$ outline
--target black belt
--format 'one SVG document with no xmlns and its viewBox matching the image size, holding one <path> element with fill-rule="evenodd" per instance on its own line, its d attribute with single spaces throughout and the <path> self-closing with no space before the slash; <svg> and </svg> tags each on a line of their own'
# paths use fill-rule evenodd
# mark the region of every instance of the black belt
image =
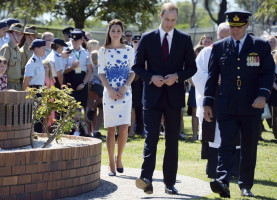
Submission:
<svg viewBox="0 0 277 200">
<path fill-rule="evenodd" d="M 34 88 L 39 89 L 39 88 L 44 86 L 41 85 L 30 85 L 31 88 Z"/>
</svg>

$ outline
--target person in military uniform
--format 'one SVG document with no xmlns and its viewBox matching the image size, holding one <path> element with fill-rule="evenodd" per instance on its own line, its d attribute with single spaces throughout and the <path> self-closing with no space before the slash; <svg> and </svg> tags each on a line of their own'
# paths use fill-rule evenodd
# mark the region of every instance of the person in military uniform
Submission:
<svg viewBox="0 0 277 200">
<path fill-rule="evenodd" d="M 64 38 L 65 42 L 69 42 L 70 40 L 70 33 L 75 29 L 72 27 L 68 27 L 62 30 L 62 31 L 64 35 Z"/>
<path fill-rule="evenodd" d="M 23 74 L 22 72 L 22 77 L 24 76 L 25 66 L 30 58 L 32 57 L 33 53 L 29 48 L 33 40 L 35 40 L 37 37 L 37 31 L 35 26 L 31 25 L 26 25 L 28 26 L 25 26 L 23 34 L 19 43 L 18 46 L 20 48 L 21 56 L 21 67 Z"/>
<path fill-rule="evenodd" d="M 226 197 L 230 198 L 229 183 L 231 175 L 231 170 L 235 162 L 236 139 L 240 128 L 241 132 L 241 147 L 240 172 L 238 183 L 243 196 L 253 197 L 251 190 L 253 183 L 256 163 L 257 147 L 261 115 L 266 102 L 270 95 L 274 79 L 274 71 L 275 67 L 269 43 L 259 38 L 249 35 L 246 31 L 249 25 L 248 18 L 252 13 L 241 11 L 225 12 L 228 17 L 228 22 L 230 26 L 230 34 L 231 36 L 215 43 L 213 46 L 209 63 L 209 74 L 205 89 L 203 107 L 204 105 L 204 117 L 209 123 L 213 117 L 212 107 L 214 102 L 219 75 L 221 75 L 221 84 L 217 96 L 216 108 L 217 112 L 216 115 L 219 126 L 221 141 L 218 156 L 218 163 L 216 175 L 216 180 L 212 180 L 210 184 L 212 191 L 220 194 L 221 197 Z"/>
<path fill-rule="evenodd" d="M 5 58 L 7 62 L 7 69 L 6 74 L 8 78 L 8 89 L 22 90 L 22 86 L 20 82 L 21 77 L 22 79 L 21 68 L 21 55 L 18 47 L 17 46 L 23 33 L 23 26 L 19 23 L 15 23 L 14 25 L 13 23 L 7 32 L 9 33 L 10 41 L 2 46 L 0 53 L 1 56 L 5 57 Z"/>
</svg>

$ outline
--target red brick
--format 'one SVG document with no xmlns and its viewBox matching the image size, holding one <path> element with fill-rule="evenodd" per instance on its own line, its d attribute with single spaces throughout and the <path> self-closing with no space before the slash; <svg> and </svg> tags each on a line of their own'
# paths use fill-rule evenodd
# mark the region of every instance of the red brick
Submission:
<svg viewBox="0 0 277 200">
<path fill-rule="evenodd" d="M 10 166 L 15 164 L 15 153 L 6 153 L 5 160 L 5 166 Z"/>
<path fill-rule="evenodd" d="M 52 182 L 48 182 L 48 185 L 47 190 L 54 190 L 57 186 L 57 181 L 50 181 Z"/>
<path fill-rule="evenodd" d="M 18 176 L 18 184 L 22 184 L 31 183 L 31 175 L 21 175 L 23 176 Z"/>
<path fill-rule="evenodd" d="M 73 186 L 76 186 L 80 184 L 80 179 L 81 178 L 77 177 L 73 179 Z"/>
<path fill-rule="evenodd" d="M 40 191 L 45 191 L 47 188 L 47 184 L 49 183 L 45 182 L 41 182 L 43 183 L 37 183 L 37 189 L 38 193 Z"/>
<path fill-rule="evenodd" d="M 26 173 L 37 173 L 38 171 L 38 165 L 36 164 L 32 165 L 26 165 Z"/>
<path fill-rule="evenodd" d="M 80 166 L 80 160 L 78 159 L 76 160 L 74 160 L 74 168 L 79 168 Z"/>
<path fill-rule="evenodd" d="M 1 196 L 6 196 L 10 195 L 10 187 L 0 187 L 0 192 Z"/>
<path fill-rule="evenodd" d="M 76 171 L 76 175 L 78 176 L 82 176 L 82 168 L 77 168 Z"/>
<path fill-rule="evenodd" d="M 37 184 L 26 184 L 25 187 L 25 193 L 32 193 L 37 191 Z"/>
<path fill-rule="evenodd" d="M 63 172 L 62 170 L 62 175 L 60 176 L 64 179 L 66 179 L 70 177 L 70 170 L 64 170 Z"/>
<path fill-rule="evenodd" d="M 54 189 L 60 189 L 65 187 L 66 181 L 67 180 L 57 180 L 56 183 L 56 188 Z"/>
<path fill-rule="evenodd" d="M 76 187 L 72 187 L 74 188 L 70 188 L 69 191 L 69 195 L 71 196 L 75 196 L 76 194 Z"/>
<path fill-rule="evenodd" d="M 0 187 L 3 186 L 3 177 L 0 177 Z"/>
<path fill-rule="evenodd" d="M 65 182 L 66 180 L 65 184 L 65 188 L 66 186 L 68 188 L 73 186 L 73 180 L 75 179 L 66 179 Z"/>
<path fill-rule="evenodd" d="M 43 162 L 47 162 L 48 161 L 47 158 L 47 151 L 45 150 L 41 151 L 43 152 Z"/>
<path fill-rule="evenodd" d="M 66 169 L 66 161 L 62 161 L 58 162 L 58 170 L 62 170 Z"/>
<path fill-rule="evenodd" d="M 11 147 L 15 148 L 13 147 L 19 147 L 21 145 L 18 145 L 18 139 L 11 139 Z"/>
<path fill-rule="evenodd" d="M 11 186 L 11 190 L 10 193 L 13 194 L 23 194 L 24 192 L 24 185 L 19 185 L 15 186 Z"/>
<path fill-rule="evenodd" d="M 44 191 L 43 194 L 43 199 L 53 199 L 53 192 L 51 191 Z"/>
<path fill-rule="evenodd" d="M 43 155 L 42 151 L 35 151 L 35 163 L 38 163 L 43 162 Z"/>
<path fill-rule="evenodd" d="M 40 163 L 38 167 L 38 172 L 44 172 L 49 171 L 50 167 L 50 164 L 46 163 Z"/>
<path fill-rule="evenodd" d="M 17 176 L 14 176 L 10 177 L 4 177 L 3 182 L 3 184 L 4 186 L 9 185 L 16 185 L 18 180 L 18 177 Z"/>
<path fill-rule="evenodd" d="M 85 176 L 81 176 L 83 177 L 80 177 L 80 183 L 81 185 L 85 184 Z"/>
<path fill-rule="evenodd" d="M 76 169 L 72 169 L 71 171 L 70 169 L 70 178 L 75 177 L 76 177 L 76 174 L 77 170 Z"/>
<path fill-rule="evenodd" d="M 53 173 L 53 180 L 57 180 L 61 179 L 62 172 L 60 171 L 56 171 L 54 172 Z"/>
<path fill-rule="evenodd" d="M 61 189 L 61 196 L 62 198 L 70 196 L 69 195 L 69 189 L 67 188 L 63 188 L 65 189 Z"/>
<path fill-rule="evenodd" d="M 51 181 L 53 179 L 52 176 L 52 172 L 46 172 L 44 173 L 43 174 L 43 180 L 44 182 L 49 181 Z"/>
<path fill-rule="evenodd" d="M 9 167 L 0 167 L 0 175 L 3 176 L 7 176 L 11 175 L 11 166 L 7 166 Z"/>
<path fill-rule="evenodd" d="M 4 146 L 4 141 L 0 140 L 0 148 L 3 148 Z M 3 164 L 4 166 L 4 163 Z"/>
<path fill-rule="evenodd" d="M 66 169 L 69 169 L 74 168 L 74 161 L 73 160 L 69 160 L 67 161 L 66 162 Z"/>
<path fill-rule="evenodd" d="M 1 163 L 0 161 L 0 166 L 4 166 L 5 164 L 5 153 L 0 153 L 0 159 Z"/>
<path fill-rule="evenodd" d="M 25 165 L 21 165 L 23 166 L 13 166 L 12 169 L 12 174 L 14 175 L 25 174 Z"/>
<path fill-rule="evenodd" d="M 18 131 L 14 131 L 14 138 L 18 139 L 21 138 L 21 132 L 24 130 L 20 130 Z"/>
<path fill-rule="evenodd" d="M 25 162 L 26 164 L 30 164 L 30 152 L 24 152 L 25 158 Z"/>
<path fill-rule="evenodd" d="M 6 140 L 8 137 L 8 132 L 0 132 L 0 140 Z"/>
<path fill-rule="evenodd" d="M 31 200 L 38 200 L 42 199 L 43 193 L 42 191 L 40 192 L 31 193 Z"/>
<path fill-rule="evenodd" d="M 32 174 L 32 183 L 35 183 L 42 182 L 42 174 Z"/>
<path fill-rule="evenodd" d="M 30 200 L 31 198 L 31 194 L 20 194 L 16 195 L 16 200 Z"/>
<path fill-rule="evenodd" d="M 12 131 L 8 133 L 7 136 L 8 139 L 14 139 L 15 137 L 14 131 Z"/>
<path fill-rule="evenodd" d="M 15 154 L 15 165 L 20 165 L 21 163 L 22 158 L 23 154 L 24 153 L 18 152 L 16 153 Z M 24 157 L 23 156 L 23 158 L 24 158 Z"/>
</svg>

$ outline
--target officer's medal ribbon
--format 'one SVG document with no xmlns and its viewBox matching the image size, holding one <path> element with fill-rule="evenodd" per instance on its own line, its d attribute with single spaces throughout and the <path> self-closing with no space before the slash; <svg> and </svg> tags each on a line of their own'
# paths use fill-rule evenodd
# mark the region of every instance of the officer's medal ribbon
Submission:
<svg viewBox="0 0 277 200">
<path fill-rule="evenodd" d="M 247 62 L 246 65 L 249 66 L 256 67 L 260 66 L 260 57 L 257 53 L 253 52 L 252 54 L 251 52 L 247 58 Z"/>
</svg>

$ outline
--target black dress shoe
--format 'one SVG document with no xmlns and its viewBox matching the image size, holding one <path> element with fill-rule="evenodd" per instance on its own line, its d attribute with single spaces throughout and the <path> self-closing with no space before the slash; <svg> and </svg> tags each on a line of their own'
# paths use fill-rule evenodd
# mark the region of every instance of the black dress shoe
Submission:
<svg viewBox="0 0 277 200">
<path fill-rule="evenodd" d="M 246 188 L 242 188 L 241 191 L 241 195 L 247 197 L 254 197 L 254 195 L 251 191 L 251 190 Z"/>
<path fill-rule="evenodd" d="M 170 194 L 178 194 L 178 190 L 173 186 L 175 185 L 170 185 L 172 186 L 165 186 L 165 193 Z"/>
<path fill-rule="evenodd" d="M 145 190 L 143 191 L 147 194 L 152 194 L 153 192 L 153 188 L 152 184 L 150 180 L 145 178 L 139 178 L 137 179 L 136 180 L 136 187 L 140 189 Z"/>
<path fill-rule="evenodd" d="M 220 195 L 221 197 L 226 198 L 230 198 L 230 191 L 228 185 L 221 182 L 222 181 L 212 180 L 210 183 L 211 190 L 215 193 L 221 194 Z"/>
<path fill-rule="evenodd" d="M 117 168 L 117 172 L 119 173 L 123 173 L 124 172 L 124 168 Z"/>
</svg>

